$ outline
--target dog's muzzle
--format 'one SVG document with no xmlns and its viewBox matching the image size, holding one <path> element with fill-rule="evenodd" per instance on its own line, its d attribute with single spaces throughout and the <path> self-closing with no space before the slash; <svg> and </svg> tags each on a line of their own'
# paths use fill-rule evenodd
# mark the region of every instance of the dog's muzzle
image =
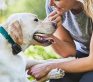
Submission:
<svg viewBox="0 0 93 82">
<path fill-rule="evenodd" d="M 50 37 L 48 36 L 51 36 L 43 33 L 41 33 L 35 32 L 33 36 L 33 39 L 42 44 L 45 46 L 47 46 L 53 43 L 55 41 Z"/>
<path fill-rule="evenodd" d="M 53 34 L 47 34 L 39 32 L 35 32 L 33 36 L 33 39 L 38 42 L 45 46 L 51 45 L 54 41 L 52 37 L 51 39 L 51 35 Z M 54 30 L 54 32 L 57 28 L 57 23 L 56 23 L 52 21 L 52 27 Z"/>
</svg>

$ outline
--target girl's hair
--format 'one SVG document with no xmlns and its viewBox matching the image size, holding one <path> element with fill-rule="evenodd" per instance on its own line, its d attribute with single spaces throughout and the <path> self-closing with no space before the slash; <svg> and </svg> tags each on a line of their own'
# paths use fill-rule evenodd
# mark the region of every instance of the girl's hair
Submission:
<svg viewBox="0 0 93 82">
<path fill-rule="evenodd" d="M 86 14 L 91 18 L 92 18 L 93 21 L 93 0 L 83 0 L 83 3 Z"/>
</svg>

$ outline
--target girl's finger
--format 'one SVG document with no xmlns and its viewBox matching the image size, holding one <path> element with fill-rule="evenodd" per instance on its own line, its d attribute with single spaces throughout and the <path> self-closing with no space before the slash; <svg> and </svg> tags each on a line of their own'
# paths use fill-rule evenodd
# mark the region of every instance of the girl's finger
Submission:
<svg viewBox="0 0 93 82">
<path fill-rule="evenodd" d="M 56 15 L 49 17 L 49 20 L 52 21 L 56 19 L 58 16 L 58 14 L 54 14 Z M 57 21 L 55 21 L 55 22 L 56 22 Z"/>
<path fill-rule="evenodd" d="M 62 21 L 60 20 L 62 20 L 60 16 L 58 16 L 54 21 L 57 23 Z"/>
<path fill-rule="evenodd" d="M 54 11 L 50 13 L 48 17 L 53 16 L 58 13 L 57 12 L 55 9 Z"/>
</svg>

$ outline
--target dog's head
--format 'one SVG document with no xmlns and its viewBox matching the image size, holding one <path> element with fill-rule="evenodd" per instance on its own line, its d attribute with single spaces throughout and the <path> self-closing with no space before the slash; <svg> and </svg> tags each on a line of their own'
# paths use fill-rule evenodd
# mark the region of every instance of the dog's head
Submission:
<svg viewBox="0 0 93 82">
<path fill-rule="evenodd" d="M 54 32 L 56 29 L 56 23 L 48 21 L 43 21 L 39 20 L 37 16 L 33 14 L 29 13 L 18 13 L 16 14 L 15 14 L 9 17 L 6 23 L 6 25 L 7 29 L 6 29 L 14 41 L 18 44 L 24 49 L 31 45 L 41 45 L 46 46 L 50 45 L 53 41 L 53 39 L 49 37 L 54 33 Z M 18 33 L 17 35 L 17 31 L 15 31 L 15 29 L 19 29 L 18 31 L 20 31 L 19 35 Z"/>
</svg>

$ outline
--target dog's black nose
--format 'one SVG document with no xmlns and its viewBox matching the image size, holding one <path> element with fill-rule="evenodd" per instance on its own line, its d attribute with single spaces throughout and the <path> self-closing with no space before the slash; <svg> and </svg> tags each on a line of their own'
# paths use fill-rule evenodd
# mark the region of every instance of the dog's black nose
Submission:
<svg viewBox="0 0 93 82">
<path fill-rule="evenodd" d="M 57 24 L 54 22 L 52 22 L 53 27 L 56 29 L 57 29 Z"/>
</svg>

